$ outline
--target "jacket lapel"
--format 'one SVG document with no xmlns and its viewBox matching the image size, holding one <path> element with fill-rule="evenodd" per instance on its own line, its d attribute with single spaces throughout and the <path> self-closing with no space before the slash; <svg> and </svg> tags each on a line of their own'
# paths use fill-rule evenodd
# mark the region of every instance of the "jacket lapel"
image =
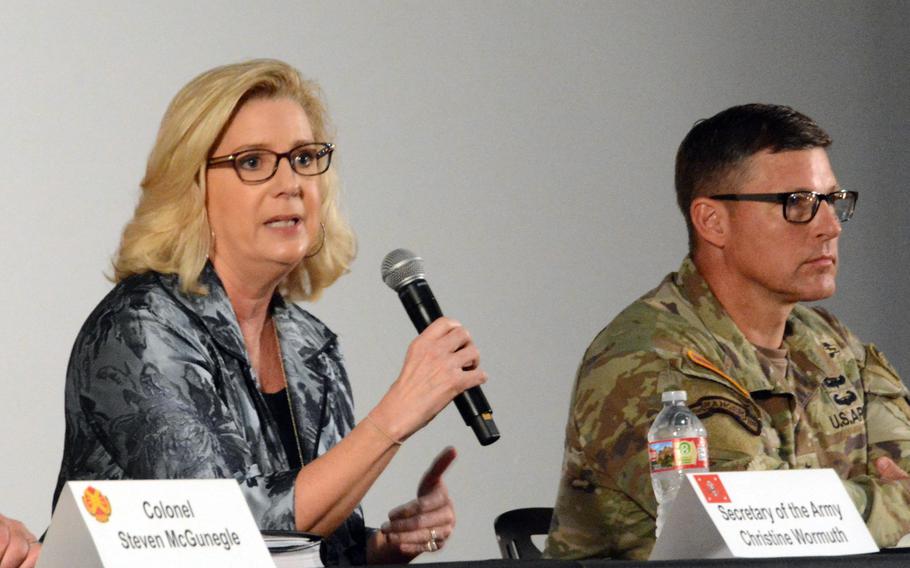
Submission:
<svg viewBox="0 0 910 568">
<path fill-rule="evenodd" d="M 284 367 L 305 462 L 313 461 L 318 453 L 318 441 L 327 409 L 331 372 L 321 354 L 335 346 L 336 335 L 317 319 L 294 305 L 287 302 L 276 292 L 270 307 L 272 319 L 277 329 Z M 206 286 L 208 295 L 187 294 L 180 291 L 177 276 L 162 275 L 162 283 L 175 299 L 197 317 L 221 352 L 236 358 L 243 372 L 251 382 L 258 382 L 251 368 L 248 355 L 233 308 L 220 279 L 211 264 L 207 263 L 200 277 L 200 283 Z M 264 426 L 273 422 L 261 413 L 268 413 L 257 384 L 253 396 Z M 262 432 L 276 448 L 281 447 L 278 436 Z"/>
<path fill-rule="evenodd" d="M 249 358 L 241 334 L 239 324 L 232 306 L 221 281 L 211 264 L 207 263 L 200 276 L 200 281 L 208 290 L 207 295 L 187 294 L 180 290 L 176 275 L 162 275 L 162 282 L 175 299 L 199 318 L 206 329 L 222 351 L 230 354 L 243 362 L 249 368 Z"/>
<path fill-rule="evenodd" d="M 335 347 L 336 335 L 318 320 L 293 304 L 289 304 L 276 294 L 272 306 L 272 317 L 278 332 L 283 362 L 304 459 L 306 464 L 316 458 L 319 452 L 319 443 L 328 408 L 333 370 L 325 352 Z"/>
</svg>

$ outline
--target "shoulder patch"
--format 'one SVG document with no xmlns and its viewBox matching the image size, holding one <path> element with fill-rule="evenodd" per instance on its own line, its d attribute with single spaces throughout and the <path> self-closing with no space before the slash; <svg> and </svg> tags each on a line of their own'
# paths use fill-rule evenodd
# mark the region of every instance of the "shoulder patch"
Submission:
<svg viewBox="0 0 910 568">
<path fill-rule="evenodd" d="M 703 356 L 690 349 L 686 353 L 687 356 L 693 363 L 711 371 L 727 381 L 727 382 L 747 399 L 751 398 L 749 391 L 742 386 L 735 380 L 716 366 L 709 360 Z"/>
<path fill-rule="evenodd" d="M 734 400 L 719 396 L 705 396 L 698 399 L 690 408 L 699 418 L 704 418 L 716 413 L 722 413 L 731 417 L 753 435 L 758 436 L 762 430 L 762 424 L 760 419 L 752 408 Z"/>
</svg>

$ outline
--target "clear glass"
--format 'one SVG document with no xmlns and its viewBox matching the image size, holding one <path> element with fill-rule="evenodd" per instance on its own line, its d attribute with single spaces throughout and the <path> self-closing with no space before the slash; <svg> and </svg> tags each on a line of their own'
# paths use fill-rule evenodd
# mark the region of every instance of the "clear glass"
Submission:
<svg viewBox="0 0 910 568">
<path fill-rule="evenodd" d="M 235 170 L 239 178 L 244 182 L 253 184 L 265 182 L 273 177 L 282 158 L 287 158 L 294 171 L 300 175 L 307 176 L 314 176 L 322 174 L 330 167 L 332 154 L 335 147 L 330 143 L 309 143 L 294 148 L 287 152 L 281 154 L 265 149 L 250 149 L 226 156 L 211 158 L 208 162 L 209 167 L 216 167 L 230 164 Z"/>
<path fill-rule="evenodd" d="M 855 208 L 856 196 L 854 192 L 839 191 L 826 195 L 813 192 L 798 192 L 790 193 L 784 205 L 784 215 L 787 220 L 798 223 L 806 223 L 812 220 L 817 212 L 821 200 L 825 200 L 833 207 L 836 217 L 842 222 L 849 220 L 852 216 Z"/>
<path fill-rule="evenodd" d="M 854 191 L 839 190 L 828 194 L 823 194 L 810 191 L 804 191 L 773 193 L 741 194 L 726 194 L 710 196 L 711 199 L 729 201 L 745 201 L 778 203 L 782 204 L 782 212 L 785 219 L 794 223 L 808 223 L 815 217 L 822 201 L 827 202 L 834 210 L 836 216 L 841 222 L 845 222 L 852 218 L 858 198 L 858 193 Z"/>
</svg>

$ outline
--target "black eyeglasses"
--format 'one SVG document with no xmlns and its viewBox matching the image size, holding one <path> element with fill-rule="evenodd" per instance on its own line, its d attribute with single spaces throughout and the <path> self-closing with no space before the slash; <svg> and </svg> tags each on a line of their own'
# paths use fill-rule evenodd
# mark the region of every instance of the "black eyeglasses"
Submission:
<svg viewBox="0 0 910 568">
<path fill-rule="evenodd" d="M 283 158 L 287 158 L 293 170 L 300 175 L 307 176 L 316 176 L 328 171 L 335 145 L 331 143 L 314 142 L 298 146 L 285 153 L 278 153 L 265 149 L 255 149 L 247 150 L 226 156 L 210 158 L 207 163 L 211 168 L 231 164 L 239 177 L 243 182 L 251 184 L 262 183 L 272 178 L 277 171 L 279 162 Z"/>
<path fill-rule="evenodd" d="M 809 223 L 816 215 L 821 202 L 825 201 L 832 207 L 837 218 L 842 222 L 848 221 L 853 216 L 858 196 L 858 192 L 841 190 L 826 194 L 809 191 L 802 191 L 775 193 L 743 194 L 726 194 L 710 196 L 711 199 L 730 201 L 749 201 L 779 203 L 783 205 L 783 215 L 786 221 L 797 223 Z"/>
</svg>

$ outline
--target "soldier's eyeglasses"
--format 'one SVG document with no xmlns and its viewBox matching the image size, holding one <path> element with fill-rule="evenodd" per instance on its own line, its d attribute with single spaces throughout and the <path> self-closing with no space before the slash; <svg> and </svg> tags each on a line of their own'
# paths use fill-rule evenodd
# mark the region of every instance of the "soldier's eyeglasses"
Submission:
<svg viewBox="0 0 910 568">
<path fill-rule="evenodd" d="M 726 194 L 710 196 L 710 199 L 730 201 L 746 201 L 780 203 L 783 207 L 783 215 L 786 220 L 793 223 L 810 223 L 816 215 L 822 201 L 827 202 L 833 209 L 836 216 L 840 222 L 846 222 L 853 216 L 859 192 L 839 190 L 826 194 L 809 191 L 802 191 L 775 193 L 743 194 Z"/>
<path fill-rule="evenodd" d="M 250 184 L 262 183 L 272 178 L 277 171 L 279 163 L 282 158 L 287 158 L 292 168 L 297 174 L 305 176 L 316 176 L 328 171 L 335 145 L 331 143 L 308 143 L 296 147 L 287 152 L 281 154 L 265 149 L 255 149 L 247 150 L 226 156 L 210 158 L 207 163 L 209 167 L 232 165 L 238 176 L 244 182 Z"/>
</svg>

